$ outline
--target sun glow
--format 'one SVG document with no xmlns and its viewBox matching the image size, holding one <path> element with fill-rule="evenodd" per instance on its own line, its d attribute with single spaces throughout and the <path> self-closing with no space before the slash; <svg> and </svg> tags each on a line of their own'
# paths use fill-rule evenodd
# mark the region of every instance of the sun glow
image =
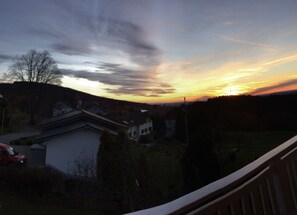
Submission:
<svg viewBox="0 0 297 215">
<path fill-rule="evenodd" d="M 233 86 L 229 86 L 222 89 L 222 94 L 225 95 L 238 95 L 242 93 L 242 90 L 239 86 L 235 85 L 231 85 Z"/>
</svg>

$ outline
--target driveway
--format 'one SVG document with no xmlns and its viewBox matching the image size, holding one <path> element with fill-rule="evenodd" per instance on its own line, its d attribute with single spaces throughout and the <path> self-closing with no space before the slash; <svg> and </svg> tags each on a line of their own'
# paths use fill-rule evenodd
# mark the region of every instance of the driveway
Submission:
<svg viewBox="0 0 297 215">
<path fill-rule="evenodd" d="M 18 152 L 25 155 L 27 157 L 28 161 L 28 166 L 34 167 L 39 166 L 43 166 L 45 162 L 45 151 L 37 150 L 31 150 L 29 145 L 12 145 L 13 148 Z M 40 131 L 35 128 L 31 126 L 28 119 L 25 119 L 20 122 L 21 130 L 20 132 L 12 133 L 0 136 L 0 142 L 8 144 L 12 141 L 24 137 L 36 136 L 40 134 Z"/>
<path fill-rule="evenodd" d="M 41 151 L 42 150 L 32 150 L 31 151 L 30 146 L 26 145 L 12 145 L 13 148 L 18 152 L 25 155 L 27 157 L 28 161 L 27 165 L 31 167 L 37 167 L 44 166 L 45 162 L 45 150 Z"/>
<path fill-rule="evenodd" d="M 34 136 L 40 134 L 40 131 L 35 131 L 31 132 L 24 132 L 12 133 L 0 136 L 0 142 L 8 144 L 12 141 L 23 137 L 27 137 Z"/>
<path fill-rule="evenodd" d="M 18 152 L 25 155 L 27 157 L 28 161 L 28 166 L 35 167 L 39 166 L 43 166 L 45 162 L 45 151 L 35 150 L 31 150 L 29 145 L 12 145 L 13 148 Z M 8 144 L 12 141 L 20 138 L 25 137 L 35 136 L 41 133 L 40 132 L 40 131 L 35 130 L 37 131 L 25 131 L 16 133 L 12 133 L 0 136 L 0 142 Z"/>
</svg>

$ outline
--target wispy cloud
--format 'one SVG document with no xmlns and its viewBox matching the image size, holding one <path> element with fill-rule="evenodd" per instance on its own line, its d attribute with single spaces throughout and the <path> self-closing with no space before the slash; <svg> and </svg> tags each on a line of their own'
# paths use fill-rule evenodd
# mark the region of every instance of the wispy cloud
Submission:
<svg viewBox="0 0 297 215">
<path fill-rule="evenodd" d="M 268 66 L 269 66 L 271 65 L 283 63 L 295 60 L 297 60 L 297 54 L 293 54 L 295 55 L 292 55 L 284 57 L 274 60 L 267 62 L 263 65 Z"/>
<path fill-rule="evenodd" d="M 11 61 L 14 57 L 10 55 L 2 54 L 0 54 L 0 62 L 2 62 Z"/>
<path fill-rule="evenodd" d="M 275 48 L 262 43 L 255 42 L 246 40 L 244 40 L 232 37 L 225 35 L 221 35 L 221 34 L 219 35 L 222 39 L 236 43 L 250 46 L 263 49 L 270 51 L 276 51 L 276 49 Z"/>
<path fill-rule="evenodd" d="M 63 75 L 78 78 L 83 78 L 93 81 L 97 81 L 106 85 L 106 89 L 109 93 L 120 94 L 129 94 L 145 96 L 157 96 L 174 92 L 173 87 L 160 82 L 157 77 L 158 76 L 157 69 L 161 62 L 161 50 L 149 40 L 149 35 L 144 27 L 135 21 L 127 20 L 127 11 L 133 13 L 132 1 L 112 1 L 100 0 L 97 4 L 93 4 L 94 8 L 90 9 L 83 3 L 79 1 L 58 1 L 54 0 L 54 5 L 57 9 L 58 13 L 64 17 L 66 25 L 61 30 L 61 26 L 51 22 L 46 26 L 38 26 L 29 31 L 39 37 L 48 38 L 50 42 L 50 47 L 55 51 L 67 55 L 87 56 L 91 60 L 84 63 L 83 64 L 93 67 L 93 72 L 86 70 L 78 70 L 62 69 Z M 111 63 L 104 63 L 99 60 L 101 56 L 107 57 L 110 52 L 114 56 L 120 56 L 122 62 L 127 62 L 127 66 L 123 66 L 115 61 Z M 122 8 L 126 9 L 123 13 Z"/>
<path fill-rule="evenodd" d="M 99 50 L 103 48 L 108 48 L 114 52 L 115 56 L 117 51 L 125 54 L 128 59 L 135 64 L 142 66 L 150 66 L 159 64 L 161 51 L 148 40 L 148 34 L 143 27 L 135 22 L 130 21 L 119 15 L 115 12 L 114 5 L 116 4 L 117 8 L 124 7 L 130 2 L 128 1 L 118 1 L 111 4 L 109 1 L 99 1 L 100 3 L 90 10 L 90 8 L 85 8 L 83 3 L 70 1 L 54 1 L 55 5 L 60 12 L 59 15 L 67 18 L 62 21 L 66 24 L 61 30 L 61 26 L 51 22 L 44 26 L 37 26 L 29 30 L 29 33 L 32 33 L 40 37 L 45 37 L 50 38 L 51 43 L 50 46 L 57 52 L 68 55 L 77 55 L 92 54 L 96 55 Z"/>
</svg>

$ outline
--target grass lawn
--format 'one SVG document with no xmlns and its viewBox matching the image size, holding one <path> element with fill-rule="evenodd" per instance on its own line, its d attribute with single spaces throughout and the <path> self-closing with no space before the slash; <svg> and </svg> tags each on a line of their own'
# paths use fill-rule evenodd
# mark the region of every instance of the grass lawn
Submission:
<svg viewBox="0 0 297 215">
<path fill-rule="evenodd" d="M 237 170 L 258 158 L 279 145 L 283 143 L 297 134 L 297 132 L 289 131 L 232 131 L 226 131 L 222 133 L 222 141 L 220 145 L 216 144 L 215 146 L 222 171 L 223 175 L 227 175 Z"/>
<path fill-rule="evenodd" d="M 151 147 L 145 147 L 141 145 L 137 145 L 135 149 L 135 153 L 144 155 L 148 161 L 151 171 L 153 174 L 155 184 L 158 185 L 164 196 L 166 200 L 171 199 L 171 197 L 177 197 L 181 193 L 183 180 L 182 169 L 181 170 L 180 159 L 182 158 L 185 148 L 176 143 L 164 143 L 162 144 L 157 144 Z"/>
<path fill-rule="evenodd" d="M 243 167 L 253 161 L 297 134 L 297 132 L 289 131 L 224 131 L 221 135 L 221 141 L 220 145 L 216 143 L 215 147 L 222 172 L 222 176 L 225 176 Z M 134 153 L 143 154 L 149 160 L 150 166 L 157 184 L 165 195 L 176 194 L 175 197 L 182 193 L 183 181 L 183 175 L 180 161 L 186 148 L 176 143 L 163 143 L 147 148 L 140 145 L 136 146 L 136 152 Z"/>
</svg>

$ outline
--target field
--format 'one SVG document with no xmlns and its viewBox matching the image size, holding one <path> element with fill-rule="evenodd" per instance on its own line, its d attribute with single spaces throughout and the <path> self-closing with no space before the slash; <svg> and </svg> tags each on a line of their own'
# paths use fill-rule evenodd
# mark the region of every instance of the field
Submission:
<svg viewBox="0 0 297 215">
<path fill-rule="evenodd" d="M 136 153 L 141 154 L 145 156 L 149 163 L 150 168 L 153 175 L 155 185 L 156 185 L 163 195 L 163 200 L 168 201 L 178 197 L 182 191 L 182 187 L 183 179 L 182 170 L 180 164 L 180 159 L 182 158 L 185 148 L 181 146 L 175 142 L 167 142 L 169 143 L 158 144 L 154 146 L 150 147 L 146 147 L 140 146 L 136 147 Z"/>
<path fill-rule="evenodd" d="M 279 145 L 283 143 L 297 134 L 297 132 L 289 131 L 261 131 L 257 132 L 253 131 L 227 131 L 222 134 L 221 144 L 215 144 L 215 147 L 221 167 L 223 176 L 227 175 L 237 170 L 258 158 Z"/>
</svg>

